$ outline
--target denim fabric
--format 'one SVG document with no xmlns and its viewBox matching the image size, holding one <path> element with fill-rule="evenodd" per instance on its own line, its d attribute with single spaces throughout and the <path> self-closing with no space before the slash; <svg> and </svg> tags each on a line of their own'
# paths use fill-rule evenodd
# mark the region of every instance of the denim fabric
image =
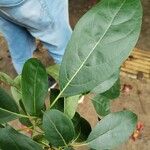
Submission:
<svg viewBox="0 0 150 150">
<path fill-rule="evenodd" d="M 23 2 L 25 0 L 0 0 L 0 6 L 6 7 L 15 6 Z"/>
<path fill-rule="evenodd" d="M 4 35 L 8 43 L 9 48 L 12 56 L 13 63 L 18 73 L 21 73 L 22 68 L 25 61 L 31 57 L 35 47 L 34 37 L 40 39 L 48 50 L 50 55 L 53 57 L 56 63 L 61 63 L 62 57 L 69 39 L 72 31 L 69 24 L 68 9 L 68 0 L 23 0 L 22 4 L 19 1 L 17 6 L 15 2 L 20 0 L 13 0 L 15 5 L 2 7 L 0 5 L 0 30 Z"/>
</svg>

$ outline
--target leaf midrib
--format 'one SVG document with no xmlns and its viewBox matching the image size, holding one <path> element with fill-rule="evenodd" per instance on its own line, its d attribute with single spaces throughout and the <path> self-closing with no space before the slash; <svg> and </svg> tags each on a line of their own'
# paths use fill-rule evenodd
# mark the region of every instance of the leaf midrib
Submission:
<svg viewBox="0 0 150 150">
<path fill-rule="evenodd" d="M 37 66 L 34 80 L 34 84 L 33 91 L 34 89 L 33 94 L 33 109 L 35 115 L 36 112 L 36 86 L 37 76 L 37 72 L 39 67 L 39 63 L 38 62 L 38 66 Z"/>
<path fill-rule="evenodd" d="M 28 116 L 21 114 L 19 114 L 15 112 L 10 111 L 6 109 L 4 109 L 0 107 L 0 110 L 10 114 L 13 115 L 20 117 L 26 118 L 30 118 Z"/>
</svg>

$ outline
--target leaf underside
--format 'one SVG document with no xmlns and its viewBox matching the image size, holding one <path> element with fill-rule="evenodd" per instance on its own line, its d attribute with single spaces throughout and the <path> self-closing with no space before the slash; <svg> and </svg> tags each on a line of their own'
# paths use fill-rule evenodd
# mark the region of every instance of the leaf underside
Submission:
<svg viewBox="0 0 150 150">
<path fill-rule="evenodd" d="M 62 93 L 66 96 L 75 95 L 87 92 L 91 90 L 95 87 L 107 80 L 118 70 L 122 63 L 128 56 L 135 45 L 137 41 L 140 32 L 142 17 L 142 9 L 141 5 L 140 0 L 103 0 L 85 14 L 80 20 L 76 26 L 66 50 L 62 63 L 60 70 L 60 86 Z"/>
</svg>

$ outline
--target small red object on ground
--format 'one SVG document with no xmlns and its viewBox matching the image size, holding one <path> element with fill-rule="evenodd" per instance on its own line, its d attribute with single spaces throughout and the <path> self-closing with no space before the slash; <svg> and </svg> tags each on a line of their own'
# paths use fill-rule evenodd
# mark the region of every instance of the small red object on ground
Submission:
<svg viewBox="0 0 150 150">
<path fill-rule="evenodd" d="M 134 132 L 131 137 L 133 141 L 135 141 L 141 137 L 143 129 L 144 129 L 144 124 L 140 122 L 139 121 L 136 127 L 136 130 Z"/>
<path fill-rule="evenodd" d="M 123 93 L 129 94 L 130 92 L 133 88 L 132 86 L 128 84 L 124 84 L 122 90 Z"/>
</svg>

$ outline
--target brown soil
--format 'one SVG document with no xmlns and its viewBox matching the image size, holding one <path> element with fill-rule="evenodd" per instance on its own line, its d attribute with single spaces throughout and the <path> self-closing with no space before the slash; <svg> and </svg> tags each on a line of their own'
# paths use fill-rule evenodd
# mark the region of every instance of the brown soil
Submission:
<svg viewBox="0 0 150 150">
<path fill-rule="evenodd" d="M 117 101 L 112 102 L 112 111 L 127 109 L 131 110 L 137 114 L 139 118 L 139 122 L 140 121 L 144 123 L 144 129 L 142 135 L 139 139 L 134 142 L 131 139 L 122 146 L 117 149 L 120 150 L 149 150 L 150 148 L 150 94 L 150 81 L 148 80 L 141 80 L 133 79 L 126 77 L 121 77 L 121 81 L 122 85 L 125 84 L 130 84 L 133 88 L 129 94 L 121 93 L 120 97 L 116 100 Z M 139 41 L 138 40 L 137 47 L 146 50 L 150 50 L 150 27 L 150 1 L 146 0 L 143 0 L 144 14 L 142 30 Z M 70 18 L 72 27 L 75 27 L 74 26 L 78 20 L 93 4 L 94 3 L 90 0 L 70 0 Z M 0 40 L 0 71 L 2 71 L 8 74 L 12 77 L 16 77 L 16 73 L 12 65 L 11 58 L 8 49 L 7 45 L 3 37 L 1 35 Z M 97 122 L 97 117 L 90 100 L 87 96 L 83 102 L 79 106 L 78 110 L 85 118 L 91 122 L 92 127 L 94 127 Z M 45 65 L 48 65 L 52 63 L 51 59 L 48 56 L 46 50 L 44 50 L 36 52 L 35 57 L 36 57 L 40 58 Z M 78 149 L 82 150 L 87 149 L 83 147 Z M 140 94 L 137 94 L 137 91 L 140 91 Z M 3 83 L 0 85 L 4 87 Z"/>
</svg>

